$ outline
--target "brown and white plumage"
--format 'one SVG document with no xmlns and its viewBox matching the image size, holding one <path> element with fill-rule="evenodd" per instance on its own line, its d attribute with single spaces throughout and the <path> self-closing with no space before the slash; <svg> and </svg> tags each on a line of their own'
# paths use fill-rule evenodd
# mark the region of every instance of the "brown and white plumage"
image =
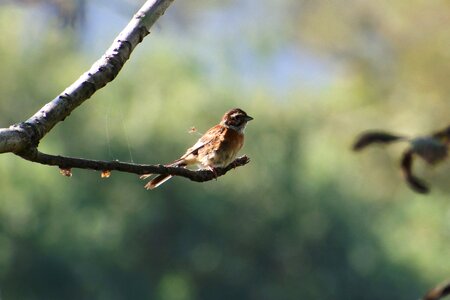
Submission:
<svg viewBox="0 0 450 300">
<path fill-rule="evenodd" d="M 185 167 L 193 165 L 197 165 L 201 168 L 207 168 L 213 170 L 218 167 L 225 167 L 233 161 L 237 155 L 238 151 L 242 148 L 244 141 L 244 130 L 247 122 L 253 119 L 242 110 L 237 107 L 224 114 L 220 123 L 211 128 L 191 147 L 186 152 L 186 153 L 177 160 L 165 166 L 174 167 Z M 173 176 L 170 175 L 159 175 L 145 185 L 145 189 L 154 189 L 168 180 Z M 142 179 L 149 178 L 152 174 L 141 175 Z"/>
</svg>

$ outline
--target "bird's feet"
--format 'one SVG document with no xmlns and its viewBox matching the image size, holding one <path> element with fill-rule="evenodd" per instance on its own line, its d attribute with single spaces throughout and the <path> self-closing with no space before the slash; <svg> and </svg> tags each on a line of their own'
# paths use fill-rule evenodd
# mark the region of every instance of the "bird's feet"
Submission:
<svg viewBox="0 0 450 300">
<path fill-rule="evenodd" d="M 217 168 L 211 167 L 213 166 L 209 166 L 206 168 L 214 174 L 215 181 L 216 179 L 217 181 L 218 175 L 216 169 Z"/>
</svg>

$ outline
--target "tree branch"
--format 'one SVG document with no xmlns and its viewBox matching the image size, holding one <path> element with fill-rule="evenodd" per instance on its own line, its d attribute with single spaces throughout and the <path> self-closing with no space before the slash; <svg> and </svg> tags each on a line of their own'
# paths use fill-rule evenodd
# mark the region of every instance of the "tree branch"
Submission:
<svg viewBox="0 0 450 300">
<path fill-rule="evenodd" d="M 240 157 L 235 160 L 225 168 L 216 168 L 215 173 L 209 170 L 203 170 L 193 171 L 185 168 L 177 167 L 167 167 L 163 165 L 152 165 L 128 163 L 117 161 L 104 161 L 67 157 L 42 153 L 35 148 L 34 148 L 26 152 L 22 152 L 20 156 L 25 159 L 34 162 L 46 165 L 57 166 L 61 169 L 65 170 L 69 170 L 73 168 L 88 169 L 105 172 L 106 171 L 117 171 L 131 173 L 139 175 L 148 174 L 164 174 L 184 177 L 193 181 L 200 182 L 209 181 L 225 174 L 232 169 L 245 165 L 251 160 L 245 155 Z"/>
<path fill-rule="evenodd" d="M 116 38 L 110 47 L 100 59 L 94 63 L 90 69 L 86 72 L 77 80 L 53 100 L 44 106 L 30 118 L 24 122 L 0 129 L 0 153 L 11 152 L 18 153 L 26 150 L 31 147 L 37 147 L 41 139 L 59 122 L 65 119 L 71 112 L 117 76 L 134 49 L 149 33 L 150 28 L 174 0 L 149 0 L 140 9 L 129 23 Z"/>
<path fill-rule="evenodd" d="M 111 171 L 118 171 L 132 173 L 140 175 L 145 174 L 163 174 L 181 176 L 197 182 L 201 182 L 214 179 L 225 174 L 230 170 L 248 163 L 250 159 L 245 156 L 238 158 L 225 168 L 217 168 L 214 172 L 207 170 L 193 171 L 185 168 L 169 167 L 161 165 L 147 165 L 121 162 L 117 161 L 102 161 L 51 155 L 40 152 L 37 147 L 41 139 L 57 124 L 69 116 L 71 112 L 117 76 L 134 49 L 149 33 L 150 28 L 174 0 L 149 0 L 140 9 L 129 23 L 116 38 L 104 55 L 92 65 L 90 69 L 58 96 L 44 106 L 30 118 L 24 122 L 0 129 L 0 153 L 11 152 L 29 161 L 59 167 L 64 175 L 70 176 L 72 168 L 88 169 L 102 171 L 102 176 L 108 177 Z"/>
</svg>

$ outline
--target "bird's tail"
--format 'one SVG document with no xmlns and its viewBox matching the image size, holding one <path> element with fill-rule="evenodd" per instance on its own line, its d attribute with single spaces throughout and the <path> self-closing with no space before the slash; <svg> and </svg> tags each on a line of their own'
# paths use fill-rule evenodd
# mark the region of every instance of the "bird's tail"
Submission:
<svg viewBox="0 0 450 300">
<path fill-rule="evenodd" d="M 157 176 L 147 183 L 144 187 L 148 190 L 153 189 L 159 186 L 173 177 L 172 175 L 164 175 L 162 174 Z M 177 160 L 173 162 L 164 166 L 168 167 L 184 167 L 187 165 L 181 160 Z M 155 174 L 145 174 L 140 176 L 140 179 L 146 179 L 154 175 Z"/>
<path fill-rule="evenodd" d="M 148 190 L 154 189 L 173 177 L 172 175 L 158 175 L 158 176 L 154 178 L 145 185 L 144 187 Z"/>
</svg>

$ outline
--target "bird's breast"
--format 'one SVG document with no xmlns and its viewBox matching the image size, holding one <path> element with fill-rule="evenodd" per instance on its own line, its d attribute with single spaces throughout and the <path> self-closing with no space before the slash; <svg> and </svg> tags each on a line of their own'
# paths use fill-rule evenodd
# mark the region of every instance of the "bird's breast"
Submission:
<svg viewBox="0 0 450 300">
<path fill-rule="evenodd" d="M 244 138 L 243 134 L 239 133 L 236 130 L 228 129 L 225 131 L 219 146 L 213 154 L 211 158 L 213 165 L 217 167 L 225 167 L 234 160 L 237 154 L 242 147 L 243 146 Z"/>
</svg>

